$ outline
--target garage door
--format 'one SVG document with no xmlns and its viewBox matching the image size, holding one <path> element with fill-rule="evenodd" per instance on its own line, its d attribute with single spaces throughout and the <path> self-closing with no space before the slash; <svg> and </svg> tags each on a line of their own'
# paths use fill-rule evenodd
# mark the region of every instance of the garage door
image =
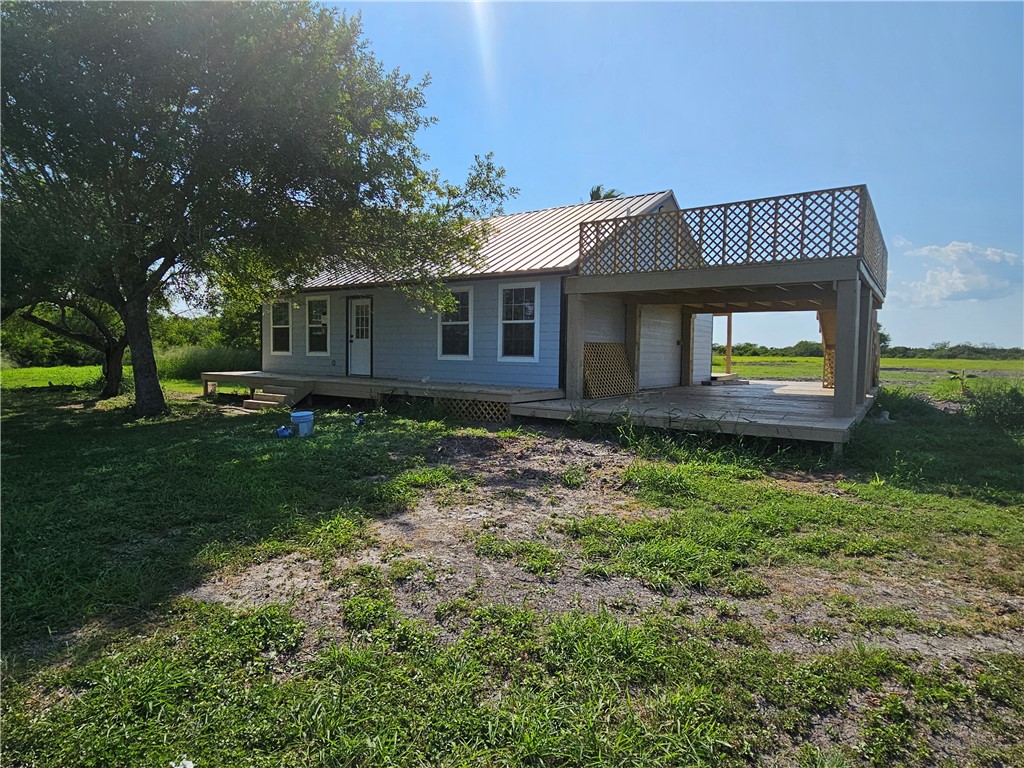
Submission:
<svg viewBox="0 0 1024 768">
<path fill-rule="evenodd" d="M 643 389 L 663 387 L 678 386 L 681 378 L 681 345 L 682 317 L 680 307 L 675 305 L 644 305 L 640 308 L 641 314 L 640 352 L 639 359 L 639 388 Z"/>
</svg>

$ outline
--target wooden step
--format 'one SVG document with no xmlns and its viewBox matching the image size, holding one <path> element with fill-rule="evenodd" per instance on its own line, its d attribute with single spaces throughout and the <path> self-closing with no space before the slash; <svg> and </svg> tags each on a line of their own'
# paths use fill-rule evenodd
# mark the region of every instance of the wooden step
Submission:
<svg viewBox="0 0 1024 768">
<path fill-rule="evenodd" d="M 284 406 L 278 402 L 254 399 L 247 399 L 243 401 L 243 408 L 250 410 L 258 410 L 270 408 L 279 408 Z"/>
<path fill-rule="evenodd" d="M 262 387 L 263 392 L 273 394 L 290 395 L 294 395 L 298 388 L 291 386 L 266 385 Z"/>
<path fill-rule="evenodd" d="M 285 393 L 272 393 L 264 391 L 259 391 L 253 394 L 253 399 L 278 404 L 285 404 L 293 393 L 283 394 Z"/>
</svg>

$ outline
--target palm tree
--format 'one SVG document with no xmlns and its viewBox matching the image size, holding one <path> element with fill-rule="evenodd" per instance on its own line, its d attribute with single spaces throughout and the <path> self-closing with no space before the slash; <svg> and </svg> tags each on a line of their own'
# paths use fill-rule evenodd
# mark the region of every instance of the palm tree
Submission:
<svg viewBox="0 0 1024 768">
<path fill-rule="evenodd" d="M 614 188 L 605 188 L 602 184 L 597 184 L 590 189 L 590 200 L 592 201 L 617 198 L 623 196 L 622 192 Z"/>
</svg>

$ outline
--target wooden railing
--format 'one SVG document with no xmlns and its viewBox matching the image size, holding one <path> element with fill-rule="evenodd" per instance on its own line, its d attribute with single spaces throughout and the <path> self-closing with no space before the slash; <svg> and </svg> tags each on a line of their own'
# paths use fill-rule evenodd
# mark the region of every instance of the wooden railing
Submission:
<svg viewBox="0 0 1024 768">
<path fill-rule="evenodd" d="M 860 257 L 884 294 L 886 286 L 887 252 L 866 186 L 860 185 L 690 209 L 587 222 L 580 224 L 580 275 L 607 275 L 642 272 L 672 271 Z"/>
</svg>

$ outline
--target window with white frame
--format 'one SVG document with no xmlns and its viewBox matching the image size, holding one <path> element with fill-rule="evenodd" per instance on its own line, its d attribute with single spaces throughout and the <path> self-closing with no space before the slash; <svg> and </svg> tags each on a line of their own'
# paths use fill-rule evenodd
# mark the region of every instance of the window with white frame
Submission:
<svg viewBox="0 0 1024 768">
<path fill-rule="evenodd" d="M 286 301 L 280 302 L 273 302 L 271 310 L 271 354 L 291 354 L 290 304 Z"/>
<path fill-rule="evenodd" d="M 499 285 L 499 319 L 500 331 L 498 360 L 521 361 L 538 361 L 539 345 L 539 310 L 538 305 L 539 283 L 524 283 Z"/>
<path fill-rule="evenodd" d="M 452 291 L 457 306 L 452 311 L 440 314 L 438 320 L 438 358 L 471 360 L 473 355 L 473 332 L 472 287 Z"/>
<path fill-rule="evenodd" d="M 309 297 L 307 301 L 307 355 L 329 355 L 329 302 L 327 297 Z"/>
</svg>

